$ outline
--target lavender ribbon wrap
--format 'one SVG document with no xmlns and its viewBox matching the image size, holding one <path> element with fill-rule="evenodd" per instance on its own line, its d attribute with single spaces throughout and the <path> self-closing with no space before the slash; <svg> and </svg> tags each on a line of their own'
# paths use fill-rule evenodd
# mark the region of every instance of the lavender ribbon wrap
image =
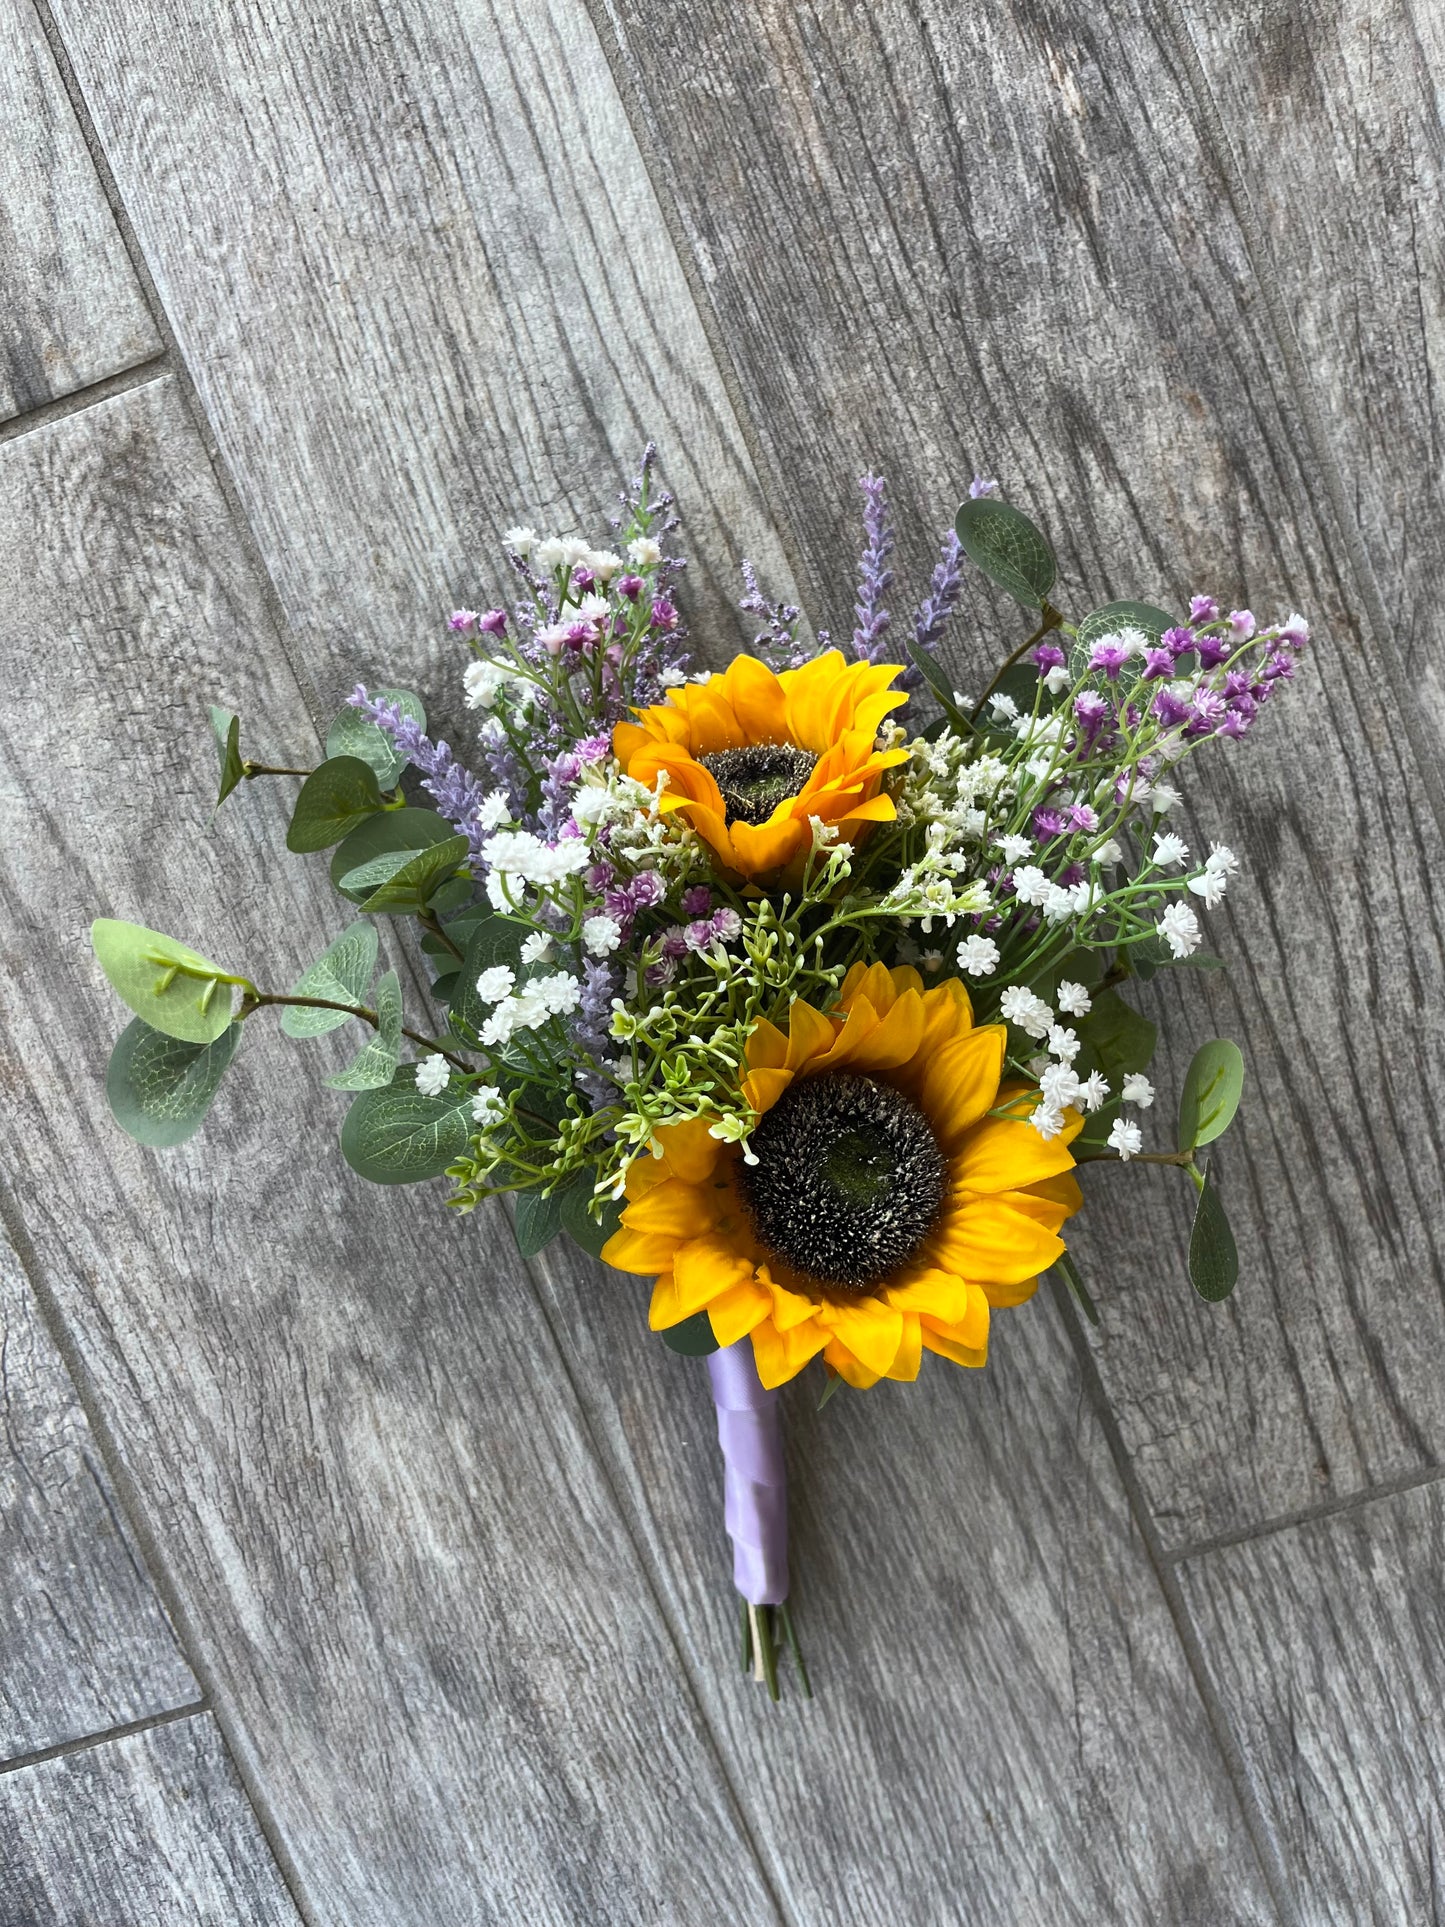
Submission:
<svg viewBox="0 0 1445 1927">
<path fill-rule="evenodd" d="M 786 1485 L 777 1390 L 765 1390 L 757 1375 L 750 1338 L 710 1353 L 707 1362 L 725 1471 L 725 1525 L 734 1545 L 734 1581 L 737 1591 L 753 1606 L 780 1605 L 788 1596 L 788 1555 Z"/>
</svg>

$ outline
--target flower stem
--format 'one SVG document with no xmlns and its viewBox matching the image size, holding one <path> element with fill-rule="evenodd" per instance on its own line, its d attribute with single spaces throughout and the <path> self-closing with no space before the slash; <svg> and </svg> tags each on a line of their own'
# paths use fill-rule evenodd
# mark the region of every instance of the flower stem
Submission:
<svg viewBox="0 0 1445 1927">
<path fill-rule="evenodd" d="M 977 720 L 991 694 L 1011 667 L 1021 659 L 1029 648 L 1035 645 L 1053 629 L 1061 626 L 1064 620 L 1060 612 L 1046 602 L 1042 605 L 1043 620 L 1037 629 L 1022 642 L 998 667 L 967 719 L 972 723 Z"/>
<path fill-rule="evenodd" d="M 244 1021 L 255 1009 L 265 1006 L 289 1006 L 337 1010 L 365 1021 L 374 1029 L 380 1029 L 379 1014 L 372 1008 L 333 1000 L 288 994 L 271 994 L 252 989 L 247 990 L 237 1014 L 237 1021 Z M 444 1057 L 453 1067 L 469 1075 L 474 1068 L 438 1041 L 404 1028 L 401 1034 L 408 1040 Z"/>
<path fill-rule="evenodd" d="M 1103 1151 L 1095 1153 L 1085 1153 L 1075 1158 L 1076 1163 L 1098 1162 L 1119 1163 L 1134 1161 L 1178 1166 L 1188 1169 L 1193 1173 L 1195 1169 L 1194 1151 L 1186 1151 L 1167 1153 L 1152 1153 L 1142 1152 L 1134 1153 L 1131 1159 L 1122 1159 L 1116 1152 Z"/>
</svg>

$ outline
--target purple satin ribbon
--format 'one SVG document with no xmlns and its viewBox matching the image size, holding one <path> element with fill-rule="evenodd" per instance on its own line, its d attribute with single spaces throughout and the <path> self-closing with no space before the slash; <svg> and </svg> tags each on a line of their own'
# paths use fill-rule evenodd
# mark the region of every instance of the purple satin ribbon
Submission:
<svg viewBox="0 0 1445 1927">
<path fill-rule="evenodd" d="M 765 1390 L 758 1377 L 750 1338 L 710 1353 L 707 1362 L 725 1468 L 725 1524 L 734 1545 L 734 1580 L 737 1591 L 753 1605 L 777 1605 L 788 1597 L 788 1556 L 786 1483 L 777 1390 Z"/>
</svg>

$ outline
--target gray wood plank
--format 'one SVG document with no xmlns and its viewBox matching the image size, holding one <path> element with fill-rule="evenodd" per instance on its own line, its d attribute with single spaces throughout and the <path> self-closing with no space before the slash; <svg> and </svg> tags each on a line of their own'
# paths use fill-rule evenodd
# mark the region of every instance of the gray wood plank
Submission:
<svg viewBox="0 0 1445 1927">
<path fill-rule="evenodd" d="M 0 421 L 134 365 L 159 352 L 160 343 L 30 0 L 0 0 L 0 38 L 7 55 L 0 67 L 0 288 L 3 292 L 3 324 L 0 328 Z"/>
<path fill-rule="evenodd" d="M 328 701 L 403 653 L 417 677 L 451 675 L 445 611 L 501 592 L 499 533 L 519 520 L 564 531 L 597 526 L 649 435 L 661 442 L 689 515 L 689 602 L 700 631 L 740 637 L 738 553 L 787 576 L 753 473 L 611 76 L 582 2 L 355 0 L 323 9 L 288 6 L 278 15 L 157 0 L 134 6 L 62 3 L 55 11 L 159 291 L 311 671 Z"/>
<path fill-rule="evenodd" d="M 187 1641 L 252 1783 L 261 1786 L 318 1917 L 362 1927 L 490 1921 L 768 1920 L 775 1913 L 684 1675 L 603 1477 L 546 1325 L 495 1216 L 463 1223 L 426 1198 L 350 1182 L 335 1155 L 336 1110 L 280 1037 L 250 1039 L 205 1137 L 164 1157 L 131 1146 L 106 1117 L 100 1071 L 122 1018 L 89 958 L 84 930 L 96 909 L 145 915 L 227 958 L 271 956 L 276 981 L 289 982 L 335 927 L 317 865 L 283 853 L 284 797 L 253 788 L 208 829 L 214 770 L 203 705 L 218 694 L 249 716 L 256 740 L 298 751 L 308 726 L 201 448 L 167 379 L 53 424 L 0 449 L 0 646 L 5 676 L 0 891 L 8 954 L 25 962 L 0 974 L 0 1030 L 8 1046 L 4 1173 L 178 1593 Z"/>
<path fill-rule="evenodd" d="M 299 1917 L 239 1784 L 213 1717 L 199 1714 L 0 1775 L 0 1927 L 225 1927 L 298 1927 Z"/>
<path fill-rule="evenodd" d="M 1442 693 L 1442 603 L 1445 599 L 1445 523 L 1440 502 L 1443 421 L 1437 393 L 1445 363 L 1445 235 L 1438 214 L 1445 160 L 1445 18 L 1436 6 L 1368 5 L 1361 0 L 1274 0 L 1261 8 L 1184 6 L 1192 37 L 1246 178 L 1252 208 L 1278 269 L 1291 322 L 1348 490 L 1394 641 L 1426 707 L 1438 712 Z"/>
<path fill-rule="evenodd" d="M 1445 1675 L 1445 1625 L 1439 1604 L 1445 1579 L 1445 1491 L 1436 1483 L 1189 1559 L 1180 1568 L 1185 1593 L 1209 1645 L 1210 1667 L 1244 1748 L 1253 1781 L 1271 1820 L 1299 1897 L 1301 1916 L 1314 1927 L 1389 1927 L 1445 1920 L 1445 1737 L 1439 1684 Z"/>
<path fill-rule="evenodd" d="M 1255 1851 L 1051 1293 L 997 1319 L 989 1370 L 967 1373 L 930 1358 L 916 1384 L 840 1394 L 819 1414 L 812 1373 L 785 1392 L 794 1611 L 817 1698 L 809 1705 L 791 1693 L 777 1709 L 738 1669 L 730 1548 L 721 1521 L 722 1473 L 703 1365 L 667 1354 L 644 1329 L 646 1281 L 608 1272 L 602 1293 L 595 1268 L 556 1244 L 544 1254 L 554 1318 L 575 1351 L 574 1372 L 676 1623 L 684 1628 L 696 1690 L 736 1770 L 752 1830 L 789 1918 L 812 1927 L 1017 1927 L 1103 1921 L 1136 1927 L 1196 1927 L 1277 1919 Z"/>
<path fill-rule="evenodd" d="M 41 1750 L 193 1702 L 200 1694 L 124 1523 L 65 1368 L 38 1316 L 32 1293 L 8 1242 L 0 1234 L 0 1761 Z"/>
<path fill-rule="evenodd" d="M 1104 1314 L 1098 1358 L 1153 1508 L 1173 1544 L 1438 1464 L 1444 1441 L 1442 1257 L 1439 1027 L 1421 1020 L 1445 995 L 1438 891 L 1445 851 L 1374 640 L 1361 634 L 1329 509 L 1231 205 L 1162 14 L 1122 1 L 1103 10 L 818 4 L 788 10 L 707 0 L 672 10 L 609 0 L 616 45 L 753 423 L 768 493 L 817 592 L 815 615 L 846 631 L 857 508 L 846 479 L 876 464 L 895 484 L 901 582 L 923 589 L 931 532 L 946 524 L 975 467 L 997 477 L 1056 539 L 1069 607 L 1131 593 L 1174 602 L 1204 587 L 1269 614 L 1294 604 L 1317 619 L 1315 667 L 1248 748 L 1191 770 L 1193 830 L 1244 851 L 1248 870 L 1209 930 L 1235 968 L 1224 982 L 1158 983 L 1147 999 L 1170 1030 L 1155 1118 L 1163 1135 L 1193 1042 L 1212 1033 L 1240 1037 L 1250 1064 L 1248 1107 L 1222 1161 L 1244 1262 L 1241 1289 L 1221 1313 L 1195 1301 L 1182 1271 L 1183 1187 L 1137 1170 L 1097 1176 L 1077 1235 Z M 980 592 L 953 645 L 959 687 L 1019 633 L 1013 608 Z"/>
</svg>

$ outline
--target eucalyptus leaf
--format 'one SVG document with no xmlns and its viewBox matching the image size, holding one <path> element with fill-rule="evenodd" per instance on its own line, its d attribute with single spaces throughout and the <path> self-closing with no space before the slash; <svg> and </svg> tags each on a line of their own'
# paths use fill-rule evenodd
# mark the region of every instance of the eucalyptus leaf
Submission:
<svg viewBox="0 0 1445 1927">
<path fill-rule="evenodd" d="M 561 1217 L 563 1228 L 580 1248 L 595 1258 L 601 1258 L 604 1245 L 620 1226 L 621 1204 L 610 1199 L 603 1200 L 600 1222 L 592 1217 L 588 1208 L 593 1196 L 593 1185 L 590 1173 L 585 1173 L 562 1194 Z"/>
<path fill-rule="evenodd" d="M 363 716 L 357 708 L 348 705 L 336 716 L 326 736 L 327 758 L 353 757 L 371 766 L 381 790 L 393 790 L 410 759 L 399 751 L 391 734 Z M 421 700 L 413 692 L 392 688 L 379 688 L 369 691 L 372 698 L 395 704 L 404 716 L 425 728 L 426 716 Z"/>
<path fill-rule="evenodd" d="M 480 922 L 484 921 L 489 912 L 476 911 L 444 923 L 443 928 L 445 936 L 458 951 L 464 953 L 469 938 Z M 421 937 L 420 946 L 422 952 L 430 956 L 458 961 L 449 945 L 436 935 L 428 932 Z"/>
<path fill-rule="evenodd" d="M 378 938 L 375 926 L 359 918 L 312 964 L 293 987 L 290 994 L 353 1004 L 363 1003 L 377 961 Z M 349 1021 L 345 1011 L 287 1005 L 281 1012 L 281 1029 L 292 1038 L 313 1037 L 330 1031 Z"/>
<path fill-rule="evenodd" d="M 1056 1268 L 1061 1273 L 1089 1322 L 1096 1327 L 1101 1323 L 1096 1305 L 1081 1278 L 1070 1254 L 1066 1250 L 1056 1262 Z"/>
<path fill-rule="evenodd" d="M 909 657 L 942 707 L 946 719 L 959 723 L 966 721 L 955 699 L 951 683 L 935 655 L 928 650 L 920 647 L 911 638 L 906 645 Z"/>
<path fill-rule="evenodd" d="M 1145 634 L 1151 647 L 1156 645 L 1165 630 L 1176 625 L 1176 618 L 1152 605 L 1130 601 L 1112 602 L 1086 615 L 1078 626 L 1074 647 L 1070 654 L 1069 667 L 1071 676 L 1076 680 L 1087 671 L 1089 651 L 1094 643 L 1127 627 L 1138 629 Z"/>
<path fill-rule="evenodd" d="M 118 1040 L 106 1071 L 106 1095 L 116 1122 L 135 1140 L 152 1148 L 167 1148 L 185 1142 L 200 1128 L 225 1072 L 239 1047 L 244 1026 L 235 1022 L 208 1043 L 188 1043 L 154 1029 L 135 1017 Z"/>
<path fill-rule="evenodd" d="M 401 1052 L 403 1007 L 398 977 L 393 969 L 379 979 L 375 990 L 378 1026 L 350 1066 L 324 1080 L 328 1087 L 340 1090 L 363 1091 L 389 1086 L 393 1080 Z"/>
<path fill-rule="evenodd" d="M 347 1163 L 367 1181 L 388 1185 L 408 1184 L 438 1177 L 465 1152 L 471 1132 L 471 1091 L 427 1096 L 415 1089 L 411 1068 L 407 1066 L 390 1086 L 363 1092 L 349 1107 L 341 1129 L 341 1148 Z"/>
<path fill-rule="evenodd" d="M 1030 520 L 1006 503 L 993 498 L 982 497 L 964 502 L 958 510 L 955 527 L 966 554 L 983 572 L 1026 607 L 1044 607 L 1056 576 L 1056 565 L 1049 544 Z"/>
<path fill-rule="evenodd" d="M 1244 1061 L 1238 1046 L 1230 1040 L 1215 1039 L 1203 1044 L 1191 1060 L 1181 1095 L 1179 1118 L 1179 1150 L 1194 1150 L 1215 1141 L 1231 1123 L 1237 1111 L 1244 1083 Z"/>
<path fill-rule="evenodd" d="M 332 885 L 341 890 L 343 877 L 387 851 L 418 851 L 454 836 L 453 828 L 433 810 L 405 807 L 398 810 L 387 810 L 371 817 L 346 837 L 331 858 L 330 870 Z"/>
<path fill-rule="evenodd" d="M 307 777 L 298 795 L 286 839 L 288 849 L 300 853 L 319 851 L 337 843 L 384 806 L 375 773 L 369 764 L 351 755 L 329 758 Z"/>
<path fill-rule="evenodd" d="M 1094 995 L 1090 1012 L 1076 1021 L 1077 1034 L 1089 1047 L 1103 1072 L 1116 1087 L 1124 1075 L 1145 1072 L 1152 1059 L 1157 1039 L 1157 1025 L 1126 1003 L 1117 990 L 1110 988 Z"/>
<path fill-rule="evenodd" d="M 460 970 L 453 969 L 439 975 L 433 979 L 430 988 L 430 993 L 434 1001 L 443 1005 L 448 1004 L 460 979 Z"/>
<path fill-rule="evenodd" d="M 210 722 L 216 738 L 220 762 L 220 782 L 215 808 L 219 808 L 244 777 L 245 769 L 239 750 L 239 719 L 236 714 L 213 704 L 209 709 Z"/>
<path fill-rule="evenodd" d="M 206 1045 L 222 1034 L 231 1023 L 232 999 L 228 972 L 162 933 L 121 920 L 101 918 L 90 926 L 93 950 L 109 982 L 129 1008 L 153 1029 L 186 1042 Z"/>
<path fill-rule="evenodd" d="M 1233 1291 L 1238 1277 L 1238 1255 L 1232 1231 L 1214 1185 L 1212 1172 L 1206 1172 L 1203 1188 L 1199 1194 L 1189 1247 L 1189 1269 L 1191 1281 L 1198 1295 L 1210 1303 L 1222 1302 Z"/>
<path fill-rule="evenodd" d="M 467 837 L 457 835 L 418 851 L 385 853 L 341 877 L 342 892 L 356 899 L 365 915 L 417 915 L 426 909 L 433 893 L 466 859 L 470 846 Z"/>
<path fill-rule="evenodd" d="M 708 1356 L 719 1349 L 707 1312 L 702 1311 L 659 1333 L 665 1345 L 679 1355 L 690 1357 Z"/>
<path fill-rule="evenodd" d="M 446 918 L 472 904 L 476 886 L 470 873 L 457 876 L 444 883 L 432 896 L 429 907 L 438 918 Z"/>
<path fill-rule="evenodd" d="M 517 1193 L 514 1216 L 514 1234 L 519 1251 L 525 1259 L 537 1255 L 562 1230 L 562 1197 L 556 1190 L 545 1195 L 539 1190 L 527 1190 Z"/>
</svg>

